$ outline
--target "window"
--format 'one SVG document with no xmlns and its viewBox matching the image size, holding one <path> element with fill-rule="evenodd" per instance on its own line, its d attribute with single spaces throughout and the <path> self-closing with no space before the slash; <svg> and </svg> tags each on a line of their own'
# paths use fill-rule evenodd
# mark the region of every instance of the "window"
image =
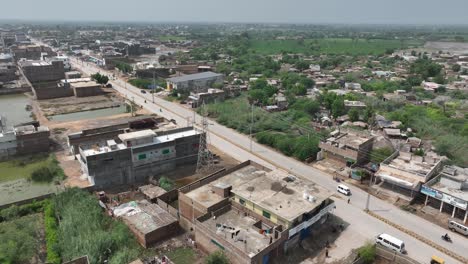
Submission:
<svg viewBox="0 0 468 264">
<path fill-rule="evenodd" d="M 141 160 L 146 159 L 146 154 L 139 154 L 138 156 L 138 160 Z"/>
<path fill-rule="evenodd" d="M 270 219 L 271 215 L 270 213 L 266 211 L 262 211 L 263 216 L 269 219 Z"/>
<path fill-rule="evenodd" d="M 245 206 L 245 200 L 244 200 L 240 198 L 239 197 L 239 202 L 240 204 Z"/>
<path fill-rule="evenodd" d="M 169 154 L 170 153 L 170 149 L 164 149 L 162 152 L 162 154 Z"/>
</svg>

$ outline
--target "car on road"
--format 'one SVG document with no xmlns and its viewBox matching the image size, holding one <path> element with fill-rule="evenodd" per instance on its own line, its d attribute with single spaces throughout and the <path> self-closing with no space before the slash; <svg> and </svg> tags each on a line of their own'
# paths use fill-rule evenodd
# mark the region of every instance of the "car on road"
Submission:
<svg viewBox="0 0 468 264">
<path fill-rule="evenodd" d="M 382 233 L 376 237 L 376 244 L 380 245 L 397 252 L 404 254 L 406 253 L 405 245 L 403 241 L 388 234 Z"/>
<path fill-rule="evenodd" d="M 107 83 L 105 87 L 108 88 L 112 88 L 113 87 L 111 83 Z"/>
<path fill-rule="evenodd" d="M 174 123 L 172 124 L 177 124 L 176 120 L 174 119 L 170 119 L 170 122 Z"/>
<path fill-rule="evenodd" d="M 460 223 L 456 222 L 452 220 L 449 220 L 448 225 L 448 227 L 451 231 L 456 232 L 457 232 L 463 235 L 468 236 L 468 227 Z"/>
<path fill-rule="evenodd" d="M 146 91 L 145 90 L 141 90 L 140 89 L 141 93 L 146 94 Z"/>
<path fill-rule="evenodd" d="M 347 186 L 343 184 L 339 184 L 337 187 L 337 190 L 338 192 L 343 194 L 347 196 L 351 195 L 351 190 Z"/>
</svg>

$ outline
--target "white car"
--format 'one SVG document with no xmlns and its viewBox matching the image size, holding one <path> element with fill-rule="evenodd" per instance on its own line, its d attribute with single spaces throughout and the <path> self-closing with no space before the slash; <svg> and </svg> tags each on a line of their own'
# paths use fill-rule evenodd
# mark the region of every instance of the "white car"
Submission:
<svg viewBox="0 0 468 264">
<path fill-rule="evenodd" d="M 340 184 L 337 187 L 337 191 L 347 196 L 351 195 L 351 190 L 346 185 Z"/>
</svg>

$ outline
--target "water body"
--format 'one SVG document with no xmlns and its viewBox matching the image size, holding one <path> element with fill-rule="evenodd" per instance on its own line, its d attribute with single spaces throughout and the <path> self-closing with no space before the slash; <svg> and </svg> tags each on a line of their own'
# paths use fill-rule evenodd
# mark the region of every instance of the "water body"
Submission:
<svg viewBox="0 0 468 264">
<path fill-rule="evenodd" d="M 6 117 L 7 125 L 10 126 L 16 125 L 22 123 L 33 121 L 33 120 L 30 116 L 31 112 L 26 110 L 25 106 L 29 104 L 29 99 L 26 95 L 22 94 L 14 94 L 10 95 L 0 95 L 0 115 Z"/>
<path fill-rule="evenodd" d="M 126 109 L 125 105 L 123 104 L 118 107 L 107 108 L 103 109 L 85 111 L 65 114 L 56 115 L 47 117 L 51 120 L 62 122 L 76 121 L 80 120 L 91 119 L 110 116 L 114 115 L 119 114 L 125 113 Z"/>
</svg>

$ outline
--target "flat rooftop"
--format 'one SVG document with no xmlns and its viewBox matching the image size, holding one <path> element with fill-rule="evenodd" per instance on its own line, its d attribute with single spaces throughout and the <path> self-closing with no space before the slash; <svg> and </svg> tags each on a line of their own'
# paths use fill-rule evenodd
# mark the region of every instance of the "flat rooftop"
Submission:
<svg viewBox="0 0 468 264">
<path fill-rule="evenodd" d="M 154 141 L 157 143 L 162 143 L 172 141 L 177 139 L 180 138 L 197 135 L 201 133 L 200 132 L 194 129 L 190 129 L 192 130 L 183 131 L 155 137 Z"/>
<path fill-rule="evenodd" d="M 155 137 L 156 135 L 156 134 L 153 130 L 147 129 L 145 130 L 137 131 L 133 132 L 125 133 L 118 135 L 119 139 L 123 141 L 133 140 L 150 137 Z"/>
<path fill-rule="evenodd" d="M 119 206 L 118 209 L 124 212 L 121 216 L 128 225 L 134 226 L 137 230 L 143 234 L 147 234 L 154 231 L 171 224 L 177 222 L 177 219 L 166 211 L 156 204 L 153 204 L 146 200 L 140 201 L 135 201 Z M 116 211 L 114 207 L 114 209 L 114 214 Z"/>
<path fill-rule="evenodd" d="M 118 150 L 126 149 L 127 147 L 123 144 L 119 143 L 121 144 L 117 144 L 115 149 L 111 149 L 111 147 L 107 146 L 91 146 L 87 147 L 81 146 L 79 147 L 82 148 L 82 151 L 85 156 L 91 156 L 109 152 L 113 151 Z"/>
<path fill-rule="evenodd" d="M 139 187 L 139 191 L 143 193 L 145 195 L 150 199 L 153 199 L 163 194 L 168 193 L 164 189 L 160 187 L 155 185 L 149 184 L 150 185 L 146 185 Z"/>
<path fill-rule="evenodd" d="M 332 195 L 329 191 L 318 185 L 310 181 L 292 176 L 281 170 L 265 171 L 254 165 L 248 165 L 209 183 L 189 192 L 186 195 L 204 206 L 209 207 L 225 199 L 211 191 L 213 186 L 232 186 L 231 192 L 289 221 L 292 221 L 304 213 L 311 211 Z M 304 199 L 304 193 L 315 198 L 313 202 Z"/>
<path fill-rule="evenodd" d="M 373 137 L 364 134 L 350 133 L 341 133 L 339 134 L 334 136 L 327 139 L 326 141 L 332 143 L 337 143 L 341 145 L 349 146 L 355 149 L 359 149 L 359 145 L 360 146 L 364 143 L 370 140 Z"/>
<path fill-rule="evenodd" d="M 184 76 L 174 77 L 167 79 L 167 81 L 175 83 L 201 79 L 211 78 L 216 77 L 223 76 L 222 74 L 216 73 L 209 71 L 205 72 L 193 74 L 185 75 Z"/>
<path fill-rule="evenodd" d="M 450 181 L 458 182 L 461 185 L 468 186 L 468 168 L 464 168 L 456 166 L 445 166 L 441 173 L 440 172 L 440 177 L 444 178 Z M 459 189 L 453 188 L 444 184 L 438 181 L 436 183 L 430 186 L 432 188 L 450 195 L 465 201 L 468 201 L 468 189 Z M 428 186 L 430 183 L 428 181 Z"/>
<path fill-rule="evenodd" d="M 101 85 L 94 81 L 84 81 L 82 82 L 75 82 L 71 84 L 72 87 L 77 88 L 87 88 L 91 87 L 93 88 Z"/>
<path fill-rule="evenodd" d="M 212 231 L 238 249 L 244 252 L 251 257 L 255 256 L 260 251 L 266 248 L 269 244 L 271 235 L 260 234 L 259 229 L 253 226 L 257 221 L 255 219 L 231 209 L 225 213 L 216 217 L 216 219 L 210 218 L 201 223 L 204 227 Z M 232 233 L 236 233 L 238 231 L 240 232 L 232 237 Z"/>
<path fill-rule="evenodd" d="M 53 65 L 50 62 L 38 60 L 28 60 L 26 61 L 21 61 L 20 64 L 22 67 L 35 66 L 48 66 Z"/>
</svg>

